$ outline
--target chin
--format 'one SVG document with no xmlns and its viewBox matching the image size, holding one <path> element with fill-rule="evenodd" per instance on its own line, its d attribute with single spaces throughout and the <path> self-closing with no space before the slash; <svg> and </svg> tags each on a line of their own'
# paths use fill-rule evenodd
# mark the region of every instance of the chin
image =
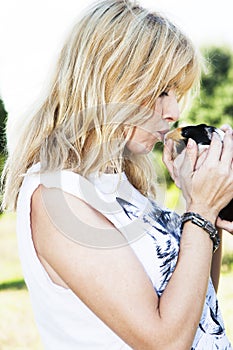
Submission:
<svg viewBox="0 0 233 350">
<path fill-rule="evenodd" d="M 136 154 L 141 155 L 150 153 L 153 149 L 155 144 L 149 144 L 137 143 L 130 141 L 129 141 L 126 146 L 128 150 L 134 154 Z"/>
<path fill-rule="evenodd" d="M 153 151 L 155 144 L 150 145 L 142 146 L 141 151 L 137 154 L 147 154 Z"/>
</svg>

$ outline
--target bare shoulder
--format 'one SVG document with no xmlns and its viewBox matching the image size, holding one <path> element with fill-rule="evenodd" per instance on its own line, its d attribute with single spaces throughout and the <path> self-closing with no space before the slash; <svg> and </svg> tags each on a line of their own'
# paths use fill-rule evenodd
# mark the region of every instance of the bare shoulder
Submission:
<svg viewBox="0 0 233 350">
<path fill-rule="evenodd" d="M 37 256 L 53 282 L 68 289 L 67 283 L 59 275 L 52 265 L 50 260 L 51 256 L 51 252 L 60 251 L 60 253 L 54 256 L 55 261 L 59 261 L 63 254 L 69 258 L 70 250 L 74 250 L 81 259 L 81 254 L 85 249 L 78 243 L 82 243 L 82 239 L 91 228 L 94 232 L 101 228 L 109 229 L 113 230 L 113 225 L 102 215 L 97 211 L 80 199 L 72 195 L 63 192 L 59 189 L 53 188 L 47 188 L 41 185 L 33 192 L 31 203 L 31 225 L 32 237 Z M 71 240 L 75 237 L 82 237 L 76 243 Z M 70 235 L 70 239 L 66 239 Z"/>
<path fill-rule="evenodd" d="M 34 192 L 32 196 L 31 207 L 31 215 L 32 223 L 39 224 L 39 221 L 44 221 L 49 219 L 49 215 L 52 211 L 61 213 L 60 211 L 68 208 L 73 213 L 81 220 L 96 228 L 113 227 L 107 218 L 106 218 L 96 210 L 79 198 L 72 195 L 64 192 L 57 188 L 47 188 L 42 185 L 40 185 Z M 49 222 L 46 223 L 49 225 Z"/>
<path fill-rule="evenodd" d="M 33 241 L 40 259 L 54 281 L 70 289 L 105 323 L 127 343 L 136 349 L 141 349 L 144 342 L 149 342 L 148 348 L 152 349 L 151 345 L 156 343 L 151 335 L 158 320 L 154 312 L 158 304 L 158 299 L 151 283 L 144 269 L 127 242 L 120 247 L 103 249 L 85 246 L 67 237 L 59 228 L 56 221 L 62 214 L 59 210 L 59 204 L 56 196 L 58 189 L 48 189 L 41 186 L 33 193 L 31 208 L 31 218 Z M 79 216 L 79 222 L 89 223 L 91 219 L 94 226 L 94 233 L 98 239 L 111 228 L 113 234 L 119 235 L 120 233 L 107 219 L 79 199 L 70 195 L 64 194 L 72 211 Z M 54 216 L 51 220 L 46 196 L 52 197 Z M 75 230 L 80 231 L 83 226 L 76 225 Z"/>
</svg>

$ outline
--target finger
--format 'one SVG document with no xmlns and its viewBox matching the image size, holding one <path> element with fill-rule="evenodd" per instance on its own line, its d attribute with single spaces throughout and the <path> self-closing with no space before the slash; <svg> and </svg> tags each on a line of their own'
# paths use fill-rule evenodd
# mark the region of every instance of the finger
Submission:
<svg viewBox="0 0 233 350">
<path fill-rule="evenodd" d="M 180 179 L 178 177 L 176 178 L 175 178 L 174 182 L 176 186 L 180 189 L 181 189 Z"/>
<path fill-rule="evenodd" d="M 180 178 L 181 168 L 182 170 L 185 155 L 185 151 L 183 149 L 182 153 L 181 153 L 175 158 L 173 166 L 173 171 L 174 177 L 173 179 L 177 187 L 180 188 Z"/>
<path fill-rule="evenodd" d="M 204 162 L 207 156 L 208 152 L 207 151 L 209 150 L 205 149 L 199 154 L 197 161 L 195 165 L 195 170 L 199 169 Z"/>
<path fill-rule="evenodd" d="M 174 167 L 179 169 L 182 165 L 184 161 L 185 155 L 185 150 L 183 150 L 174 160 Z"/>
<path fill-rule="evenodd" d="M 233 234 L 233 222 L 228 222 L 230 221 L 223 220 L 219 217 L 218 217 L 216 222 L 216 226 L 219 228 L 224 229 L 224 230 L 229 232 L 229 233 Z"/>
<path fill-rule="evenodd" d="M 220 129 L 221 130 L 225 132 L 230 129 L 231 130 L 232 130 L 231 126 L 229 124 L 225 124 L 221 126 Z"/>
<path fill-rule="evenodd" d="M 190 172 L 194 171 L 197 160 L 198 154 L 198 147 L 196 143 L 193 139 L 189 138 L 185 152 L 184 156 L 183 165 L 188 171 L 188 168 Z"/>
<path fill-rule="evenodd" d="M 166 139 L 165 144 L 164 142 L 164 146 L 166 146 L 166 148 L 170 155 L 172 156 L 174 143 L 172 139 Z"/>
<path fill-rule="evenodd" d="M 227 129 L 225 133 L 225 135 L 223 141 L 223 151 L 221 156 L 221 160 L 224 164 L 224 166 L 226 166 L 230 167 L 232 163 L 233 153 L 233 142 L 232 131 L 231 129 Z"/>
<path fill-rule="evenodd" d="M 172 140 L 166 140 L 168 141 L 164 144 L 163 155 L 163 161 L 167 168 L 169 172 L 173 179 L 174 179 L 173 164 L 172 149 L 173 151 L 173 144 Z"/>
<path fill-rule="evenodd" d="M 223 148 L 222 142 L 219 136 L 216 132 L 214 132 L 212 138 L 209 149 L 208 150 L 208 154 L 206 158 L 206 163 L 213 164 L 211 165 L 215 165 L 218 163 L 221 156 L 222 150 L 222 146 Z"/>
</svg>

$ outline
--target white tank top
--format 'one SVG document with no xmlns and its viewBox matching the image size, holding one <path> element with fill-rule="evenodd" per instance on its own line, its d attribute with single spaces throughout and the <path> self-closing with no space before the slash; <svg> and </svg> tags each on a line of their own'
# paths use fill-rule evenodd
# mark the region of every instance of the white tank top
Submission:
<svg viewBox="0 0 233 350">
<path fill-rule="evenodd" d="M 101 212 L 125 235 L 152 282 L 156 293 L 160 296 L 164 290 L 175 268 L 178 257 L 180 236 L 180 219 L 178 215 L 167 210 L 163 210 L 138 192 L 129 182 L 125 174 L 115 174 L 91 175 L 88 181 L 79 175 L 69 171 L 64 171 L 40 175 L 40 165 L 36 164 L 30 169 L 25 177 L 19 193 L 17 208 L 17 233 L 20 259 L 22 264 L 24 277 L 28 288 L 36 321 L 45 350 L 110 350 L 131 349 L 88 308 L 73 292 L 54 283 L 50 278 L 37 256 L 32 239 L 30 219 L 31 205 L 31 197 L 38 186 L 42 184 L 49 188 L 54 186 L 85 201 Z M 217 305 L 216 297 L 211 281 L 209 287 L 201 321 L 193 345 L 192 350 L 223 349 L 231 349 L 224 331 L 224 326 Z M 91 191 L 87 190 L 90 183 Z M 93 197 L 94 193 L 99 195 Z M 128 226 L 129 230 L 125 230 Z"/>
<path fill-rule="evenodd" d="M 64 191 L 71 194 L 76 195 L 80 198 L 86 200 L 80 190 L 79 185 L 80 176 L 74 173 L 67 171 L 61 171 L 62 180 L 55 183 L 54 178 L 50 173 L 42 177 L 38 174 L 31 174 L 39 170 L 39 165 L 32 167 L 25 177 L 19 193 L 17 209 L 17 233 L 20 258 L 22 265 L 24 277 L 29 291 L 36 321 L 42 340 L 45 350 L 76 350 L 83 349 L 98 350 L 131 349 L 95 315 L 85 305 L 71 290 L 64 288 L 53 283 L 37 256 L 33 243 L 31 234 L 30 217 L 30 206 L 32 194 L 41 183 L 48 187 L 59 187 Z M 101 188 L 107 201 L 111 201 L 115 194 L 113 188 L 118 182 L 118 174 L 105 174 L 100 178 L 96 177 L 92 174 L 91 179 L 97 188 Z M 144 261 L 144 265 L 148 273 L 151 274 L 153 264 L 150 255 L 151 245 L 148 241 L 148 237 L 144 236 L 140 240 L 133 243 L 132 245 Z M 125 188 L 125 181 L 129 184 L 132 196 L 142 209 L 145 207 L 147 200 L 127 182 L 126 176 L 122 174 L 121 184 Z M 130 219 L 121 211 L 115 219 L 111 218 L 116 226 L 122 225 Z M 121 224 L 117 221 L 120 220 Z"/>
</svg>

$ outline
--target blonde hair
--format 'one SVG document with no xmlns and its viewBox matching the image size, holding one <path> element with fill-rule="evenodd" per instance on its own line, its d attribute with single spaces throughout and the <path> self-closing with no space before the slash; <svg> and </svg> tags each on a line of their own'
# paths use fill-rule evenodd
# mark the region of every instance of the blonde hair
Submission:
<svg viewBox="0 0 233 350">
<path fill-rule="evenodd" d="M 154 194 L 154 170 L 149 155 L 134 155 L 127 152 L 125 145 L 127 141 L 123 132 L 123 125 L 135 126 L 139 125 L 152 116 L 156 98 L 165 90 L 174 88 L 180 102 L 194 85 L 198 85 L 200 77 L 200 68 L 198 56 L 192 44 L 180 30 L 164 17 L 157 13 L 150 13 L 145 9 L 126 0 L 104 0 L 95 4 L 75 26 L 60 55 L 53 80 L 46 99 L 39 110 L 23 129 L 17 145 L 9 154 L 3 174 L 5 180 L 4 207 L 15 208 L 20 187 L 25 173 L 32 164 L 41 162 L 41 171 L 64 169 L 70 169 L 86 177 L 91 173 L 97 171 L 101 172 L 112 166 L 120 172 L 124 170 L 132 184 L 145 195 Z"/>
</svg>

